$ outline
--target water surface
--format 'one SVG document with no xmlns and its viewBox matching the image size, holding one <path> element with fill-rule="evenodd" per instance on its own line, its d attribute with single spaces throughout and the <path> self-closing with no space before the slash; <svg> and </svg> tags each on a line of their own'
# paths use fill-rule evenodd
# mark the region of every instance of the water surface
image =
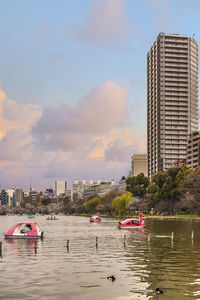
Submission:
<svg viewBox="0 0 200 300">
<path fill-rule="evenodd" d="M 168 221 L 164 220 L 147 220 L 145 228 L 126 229 L 118 230 L 117 226 L 118 220 L 109 218 L 102 218 L 101 224 L 89 223 L 89 217 L 59 216 L 59 220 L 46 220 L 46 216 L 39 216 L 34 219 L 44 231 L 44 240 L 37 240 L 37 248 L 35 252 L 35 240 L 4 240 L 3 233 L 9 229 L 15 222 L 29 220 L 19 216 L 0 216 L 0 236 L 3 242 L 3 250 L 0 259 L 0 299 L 19 299 L 23 300 L 36 299 L 60 300 L 67 299 L 125 300 L 140 299 L 166 299 L 171 300 L 200 299 L 200 222 L 175 220 Z M 158 287 L 164 291 L 163 295 L 157 295 L 154 290 Z M 110 275 L 114 275 L 116 280 L 112 282 L 106 278 Z M 174 239 L 171 240 L 171 232 L 174 232 Z M 66 248 L 67 240 L 69 240 L 69 249 Z M 96 237 L 98 237 L 98 247 L 96 247 Z M 190 238 L 193 230 L 194 238 Z"/>
</svg>

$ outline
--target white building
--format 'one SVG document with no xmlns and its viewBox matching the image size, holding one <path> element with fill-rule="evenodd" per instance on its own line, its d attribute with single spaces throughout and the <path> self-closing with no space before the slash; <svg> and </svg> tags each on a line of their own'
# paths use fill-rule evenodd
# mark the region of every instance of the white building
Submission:
<svg viewBox="0 0 200 300">
<path fill-rule="evenodd" d="M 67 189 L 67 181 L 63 180 L 58 180 L 56 181 L 55 182 L 55 190 L 56 196 L 58 196 L 65 193 Z"/>
<path fill-rule="evenodd" d="M 21 188 L 15 187 L 11 187 L 13 188 L 8 188 L 6 192 L 7 192 L 8 196 L 8 204 L 9 206 L 18 205 L 16 206 L 20 205 L 20 204 L 23 200 L 24 196 L 23 195 L 23 190 Z M 15 202 L 17 203 L 14 203 Z"/>
<path fill-rule="evenodd" d="M 15 187 L 11 187 L 13 188 L 8 188 L 6 191 L 8 195 L 8 205 L 11 206 L 13 205 L 13 196 L 15 192 Z"/>
</svg>

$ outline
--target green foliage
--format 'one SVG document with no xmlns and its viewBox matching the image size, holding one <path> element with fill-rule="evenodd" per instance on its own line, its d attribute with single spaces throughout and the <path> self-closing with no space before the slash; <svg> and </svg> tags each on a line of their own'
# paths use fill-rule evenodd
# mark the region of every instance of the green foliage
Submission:
<svg viewBox="0 0 200 300">
<path fill-rule="evenodd" d="M 144 198 L 146 195 L 147 188 L 149 184 L 149 178 L 143 175 L 145 174 L 141 173 L 136 176 L 130 177 L 129 176 L 126 180 L 126 190 L 131 193 L 132 193 L 133 196 L 138 196 L 136 197 Z"/>
<path fill-rule="evenodd" d="M 49 198 L 43 198 L 41 201 L 42 205 L 49 205 L 51 203 L 51 199 Z"/>
<path fill-rule="evenodd" d="M 195 211 L 196 214 L 200 215 L 200 167 L 197 167 L 194 171 L 189 173 L 185 180 L 183 187 L 183 192 L 191 195 L 192 196 L 192 200 Z"/>
<path fill-rule="evenodd" d="M 179 167 L 174 167 L 170 168 L 166 171 L 161 171 L 156 174 L 153 178 L 153 183 L 148 187 L 147 192 L 150 196 L 150 197 L 154 202 L 155 204 L 160 202 L 163 201 L 168 204 L 168 211 L 171 213 L 176 201 L 177 202 L 180 199 L 182 187 L 184 186 L 185 182 L 188 177 L 192 172 L 192 171 L 193 170 L 186 166 L 181 166 L 183 167 L 177 166 Z"/>
<path fill-rule="evenodd" d="M 100 201 L 101 202 L 99 198 L 98 197 L 94 197 L 94 198 L 85 202 L 85 207 L 87 211 L 91 211 L 91 212 L 95 210 L 98 205 L 100 205 Z"/>
<path fill-rule="evenodd" d="M 124 193 L 120 196 L 115 197 L 112 202 L 112 206 L 115 210 L 119 216 L 122 216 L 126 214 L 127 210 L 128 204 L 132 199 L 132 194 L 130 192 L 126 192 Z"/>
</svg>

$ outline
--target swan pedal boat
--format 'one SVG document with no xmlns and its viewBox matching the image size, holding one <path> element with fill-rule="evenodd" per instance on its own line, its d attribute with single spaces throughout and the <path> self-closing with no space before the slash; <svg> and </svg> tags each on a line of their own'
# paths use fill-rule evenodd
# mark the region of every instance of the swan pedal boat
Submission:
<svg viewBox="0 0 200 300">
<path fill-rule="evenodd" d="M 118 228 L 142 228 L 146 225 L 145 224 L 143 217 L 143 214 L 141 213 L 140 212 L 139 219 L 133 218 L 129 218 L 122 221 L 118 223 Z"/>
<path fill-rule="evenodd" d="M 96 215 L 98 216 L 94 216 L 90 217 L 89 221 L 92 222 L 101 222 L 101 220 L 100 216 Z"/>
<path fill-rule="evenodd" d="M 4 235 L 6 239 L 21 238 L 29 239 L 34 238 L 42 238 L 43 236 L 43 231 L 40 230 L 39 225 L 35 222 L 29 222 L 23 221 L 25 222 L 19 222 L 14 225 L 13 225 L 11 229 L 4 233 Z"/>
</svg>

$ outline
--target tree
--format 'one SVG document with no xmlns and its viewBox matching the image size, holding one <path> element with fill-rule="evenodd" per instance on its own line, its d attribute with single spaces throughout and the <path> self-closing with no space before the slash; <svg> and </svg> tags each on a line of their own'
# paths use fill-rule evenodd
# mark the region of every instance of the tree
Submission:
<svg viewBox="0 0 200 300">
<path fill-rule="evenodd" d="M 143 175 L 145 174 L 141 173 L 136 176 L 130 177 L 129 176 L 126 180 L 126 189 L 127 191 L 132 193 L 133 196 L 138 196 L 136 197 L 144 198 L 146 194 L 147 188 L 149 184 L 149 178 Z"/>
<path fill-rule="evenodd" d="M 196 214 L 200 215 L 200 167 L 196 167 L 196 169 L 192 172 L 190 172 L 186 178 L 183 186 L 183 193 L 186 193 L 191 195 L 192 197 L 192 201 L 195 211 Z"/>
<path fill-rule="evenodd" d="M 147 192 L 148 193 L 150 198 L 154 201 L 154 205 L 158 205 L 159 209 L 167 210 L 170 214 L 175 212 L 175 207 L 179 207 L 175 203 L 181 199 L 181 191 L 182 187 L 184 184 L 184 182 L 191 172 L 190 168 L 186 166 L 181 166 L 183 167 L 177 166 L 179 167 L 174 167 L 170 168 L 166 171 L 161 171 L 156 174 L 153 178 L 153 183 L 148 187 Z"/>
<path fill-rule="evenodd" d="M 44 205 L 49 205 L 51 203 L 51 199 L 46 197 L 44 198 L 43 198 L 41 202 L 43 206 Z"/>
<path fill-rule="evenodd" d="M 122 193 L 121 191 L 117 190 L 112 190 L 110 191 L 102 196 L 101 196 L 100 200 L 101 198 L 101 205 L 105 206 L 104 207 L 104 211 L 110 213 L 112 212 L 112 202 L 114 198 L 121 195 Z"/>
<path fill-rule="evenodd" d="M 98 197 L 94 197 L 94 198 L 85 202 L 85 207 L 87 211 L 94 211 L 96 208 L 100 203 L 101 202 L 99 198 Z"/>
<path fill-rule="evenodd" d="M 127 210 L 128 204 L 132 199 L 132 194 L 130 192 L 126 192 L 124 193 L 120 196 L 115 197 L 112 202 L 112 206 L 115 210 L 119 216 L 122 216 L 126 214 Z"/>
</svg>

